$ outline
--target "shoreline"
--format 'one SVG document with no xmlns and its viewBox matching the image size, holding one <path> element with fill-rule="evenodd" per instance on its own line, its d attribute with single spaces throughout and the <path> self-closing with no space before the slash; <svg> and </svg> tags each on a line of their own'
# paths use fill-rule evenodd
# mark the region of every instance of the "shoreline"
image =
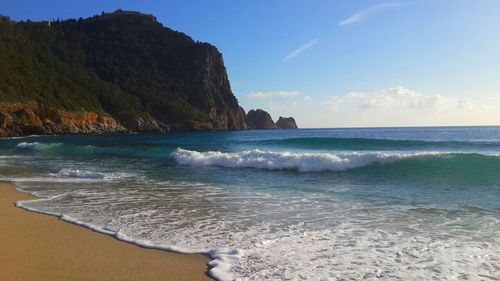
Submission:
<svg viewBox="0 0 500 281">
<path fill-rule="evenodd" d="M 201 254 L 184 254 L 138 246 L 72 223 L 61 221 L 58 217 L 27 210 L 16 206 L 16 202 L 20 201 L 37 199 L 37 197 L 18 191 L 13 183 L 7 182 L 0 182 L 0 230 L 2 234 L 0 246 L 0 280 L 151 280 L 213 280 L 208 275 L 208 268 L 209 257 Z"/>
</svg>

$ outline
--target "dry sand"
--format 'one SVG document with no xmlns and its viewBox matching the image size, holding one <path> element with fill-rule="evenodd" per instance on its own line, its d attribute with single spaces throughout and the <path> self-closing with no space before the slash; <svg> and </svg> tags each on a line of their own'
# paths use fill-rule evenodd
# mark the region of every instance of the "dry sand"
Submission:
<svg viewBox="0 0 500 281">
<path fill-rule="evenodd" d="M 64 222 L 55 217 L 34 213 L 15 207 L 15 201 L 34 199 L 30 195 L 16 191 L 14 185 L 7 183 L 0 183 L 0 280 L 34 280 L 38 281 L 79 280 L 185 280 L 193 281 L 200 280 L 212 280 L 206 275 L 208 256 L 180 254 L 157 250 L 142 248 L 90 230 L 79 226 Z"/>
</svg>

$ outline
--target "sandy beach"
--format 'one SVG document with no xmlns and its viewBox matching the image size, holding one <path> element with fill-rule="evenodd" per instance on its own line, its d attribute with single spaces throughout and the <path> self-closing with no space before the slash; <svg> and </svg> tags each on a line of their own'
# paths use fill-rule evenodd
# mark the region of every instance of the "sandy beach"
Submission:
<svg viewBox="0 0 500 281">
<path fill-rule="evenodd" d="M 0 280 L 36 280 L 40 281 L 49 280 L 188 280 L 211 280 L 206 274 L 207 269 L 208 257 L 202 255 L 186 254 L 180 254 L 157 250 L 142 248 L 90 230 L 85 228 L 61 221 L 54 217 L 31 212 L 15 207 L 15 201 L 34 199 L 31 195 L 16 191 L 14 185 L 9 183 L 0 183 Z"/>
</svg>

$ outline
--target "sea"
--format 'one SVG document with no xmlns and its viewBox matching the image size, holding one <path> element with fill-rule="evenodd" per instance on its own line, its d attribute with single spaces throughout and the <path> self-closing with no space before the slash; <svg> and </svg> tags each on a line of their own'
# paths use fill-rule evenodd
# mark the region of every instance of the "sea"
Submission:
<svg viewBox="0 0 500 281">
<path fill-rule="evenodd" d="M 38 200 L 17 202 L 18 207 L 50 215 L 141 246 L 186 253 L 202 253 L 211 257 L 209 275 L 219 280 L 500 280 L 500 127 L 427 127 L 423 128 L 357 128 L 202 132 L 100 136 L 36 136 L 0 140 L 0 179 L 13 181 L 19 190 L 38 196 Z"/>
</svg>

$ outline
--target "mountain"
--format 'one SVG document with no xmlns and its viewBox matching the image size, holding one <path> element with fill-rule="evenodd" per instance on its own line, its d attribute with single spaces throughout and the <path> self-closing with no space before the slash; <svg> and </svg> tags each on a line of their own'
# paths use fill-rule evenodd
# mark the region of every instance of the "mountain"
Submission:
<svg viewBox="0 0 500 281">
<path fill-rule="evenodd" d="M 195 41 L 186 35 L 163 26 L 151 15 L 119 10 L 85 19 L 37 22 L 15 22 L 6 17 L 0 17 L 0 135 L 6 136 L 31 134 L 110 133 L 133 131 L 232 130 L 246 129 L 245 112 L 232 92 L 221 53 L 212 45 Z"/>
</svg>

